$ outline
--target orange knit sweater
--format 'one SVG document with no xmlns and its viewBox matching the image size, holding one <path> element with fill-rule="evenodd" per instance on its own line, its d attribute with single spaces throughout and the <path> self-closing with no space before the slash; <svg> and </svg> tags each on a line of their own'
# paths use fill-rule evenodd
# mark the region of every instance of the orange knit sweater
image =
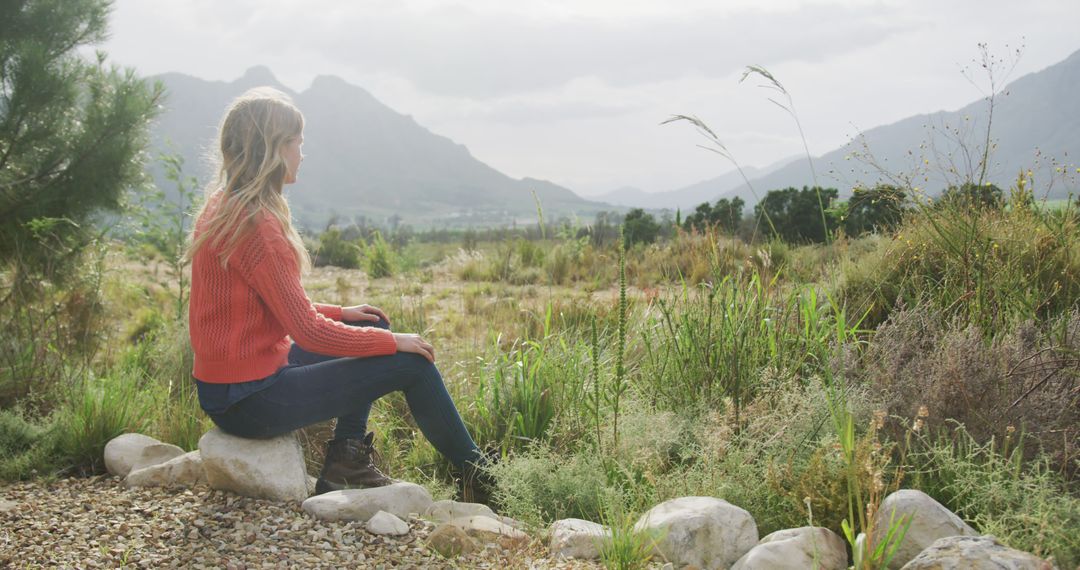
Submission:
<svg viewBox="0 0 1080 570">
<path fill-rule="evenodd" d="M 391 331 L 372 327 L 353 327 L 340 323 L 342 307 L 334 305 L 313 304 L 302 288 L 298 263 L 278 221 L 267 214 L 260 218 L 254 230 L 231 256 L 226 267 L 222 267 L 218 255 L 219 248 L 211 242 L 197 252 L 192 261 L 192 276 L 189 315 L 189 327 L 194 356 L 193 377 L 209 383 L 236 383 L 266 378 L 286 363 L 292 340 L 309 352 L 342 357 L 357 357 L 395 354 L 396 343 Z M 204 219 L 221 197 L 216 193 L 204 213 Z M 196 235 L 201 231 L 204 222 L 201 218 L 196 225 Z"/>
</svg>

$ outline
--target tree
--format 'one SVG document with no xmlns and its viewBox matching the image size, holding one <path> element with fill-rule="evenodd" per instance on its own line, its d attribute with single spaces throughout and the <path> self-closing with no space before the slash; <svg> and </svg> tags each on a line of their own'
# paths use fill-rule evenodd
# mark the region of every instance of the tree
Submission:
<svg viewBox="0 0 1080 570">
<path fill-rule="evenodd" d="M 87 61 L 76 52 L 79 47 L 103 41 L 111 2 L 107 0 L 6 0 L 0 4 L 0 263 L 13 266 L 15 278 L 25 284 L 37 276 L 53 279 L 62 278 L 76 255 L 95 239 L 94 223 L 99 213 L 120 210 L 124 191 L 144 179 L 142 164 L 148 122 L 154 117 L 164 94 L 161 84 L 150 86 L 132 72 L 105 65 L 105 54 L 98 51 L 96 61 Z"/>
<path fill-rule="evenodd" d="M 645 213 L 643 209 L 639 208 L 634 208 L 627 213 L 624 219 L 624 226 L 623 230 L 624 234 L 625 246 L 630 247 L 637 243 L 653 243 L 656 239 L 660 229 L 652 214 Z"/>
<path fill-rule="evenodd" d="M 842 219 L 844 230 L 848 236 L 857 236 L 874 231 L 890 231 L 900 224 L 907 198 L 906 191 L 896 186 L 882 184 L 869 189 L 860 187 L 853 190 L 853 194 L 847 204 L 846 212 Z"/>
<path fill-rule="evenodd" d="M 838 220 L 835 212 L 828 209 L 831 202 L 837 198 L 839 192 L 834 188 L 811 188 L 804 186 L 801 190 L 791 187 L 781 190 L 771 190 L 755 207 L 755 217 L 768 216 L 771 225 L 766 224 L 771 233 L 789 243 L 819 243 L 827 241 L 827 236 L 838 227 Z M 826 212 L 821 212 L 821 204 L 825 204 Z M 823 226 L 823 217 L 827 226 Z"/>
<path fill-rule="evenodd" d="M 950 206 L 975 209 L 1000 208 L 1004 206 L 1004 199 L 1002 190 L 997 186 L 990 183 L 978 184 L 970 182 L 966 182 L 958 186 L 951 186 L 947 188 L 936 202 L 936 206 Z"/>
<path fill-rule="evenodd" d="M 695 229 L 699 231 L 714 227 L 732 235 L 736 231 L 742 218 L 745 203 L 739 196 L 731 199 L 720 199 L 712 206 L 707 202 L 698 205 L 693 213 L 685 219 L 685 230 Z"/>
</svg>

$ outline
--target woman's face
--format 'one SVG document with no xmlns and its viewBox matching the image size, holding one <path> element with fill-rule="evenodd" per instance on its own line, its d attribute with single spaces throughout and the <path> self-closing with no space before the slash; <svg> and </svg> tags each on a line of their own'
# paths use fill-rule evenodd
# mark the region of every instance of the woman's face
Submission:
<svg viewBox="0 0 1080 570">
<path fill-rule="evenodd" d="M 301 134 L 285 143 L 282 152 L 282 156 L 286 163 L 286 171 L 284 184 L 290 184 L 296 182 L 299 168 L 304 157 L 302 152 L 303 138 L 303 132 Z"/>
</svg>

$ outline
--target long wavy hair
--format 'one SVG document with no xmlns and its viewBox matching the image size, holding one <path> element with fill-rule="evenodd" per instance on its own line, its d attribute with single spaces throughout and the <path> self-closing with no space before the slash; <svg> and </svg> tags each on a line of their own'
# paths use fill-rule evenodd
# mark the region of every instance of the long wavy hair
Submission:
<svg viewBox="0 0 1080 570">
<path fill-rule="evenodd" d="M 241 242 L 254 228 L 260 215 L 269 214 L 278 220 L 302 270 L 310 269 L 310 258 L 298 233 L 292 223 L 290 211 L 282 192 L 288 166 L 282 155 L 284 146 L 302 134 L 304 117 L 287 95 L 270 87 L 258 87 L 245 92 L 231 103 L 222 122 L 219 133 L 220 154 L 214 156 L 218 165 L 216 178 L 206 187 L 207 197 L 195 218 L 200 222 L 193 226 L 185 259 L 189 262 L 201 248 L 210 246 L 218 248 L 219 260 L 224 267 Z"/>
</svg>

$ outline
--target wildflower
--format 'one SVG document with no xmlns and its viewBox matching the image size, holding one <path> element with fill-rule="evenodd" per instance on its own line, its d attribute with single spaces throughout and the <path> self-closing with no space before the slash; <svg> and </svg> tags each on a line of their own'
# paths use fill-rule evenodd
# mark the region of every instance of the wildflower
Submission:
<svg viewBox="0 0 1080 570">
<path fill-rule="evenodd" d="M 912 429 L 912 431 L 918 433 L 921 429 L 923 427 L 924 423 L 922 418 L 917 418 L 913 424 Z"/>
<path fill-rule="evenodd" d="M 923 405 L 921 405 L 918 410 L 917 413 L 917 417 L 921 418 L 925 418 L 928 417 L 929 413 L 927 406 Z"/>
<path fill-rule="evenodd" d="M 872 425 L 873 425 L 874 429 L 882 429 L 884 425 L 884 421 L 887 413 L 883 410 L 875 410 L 873 414 L 874 417 Z"/>
</svg>

